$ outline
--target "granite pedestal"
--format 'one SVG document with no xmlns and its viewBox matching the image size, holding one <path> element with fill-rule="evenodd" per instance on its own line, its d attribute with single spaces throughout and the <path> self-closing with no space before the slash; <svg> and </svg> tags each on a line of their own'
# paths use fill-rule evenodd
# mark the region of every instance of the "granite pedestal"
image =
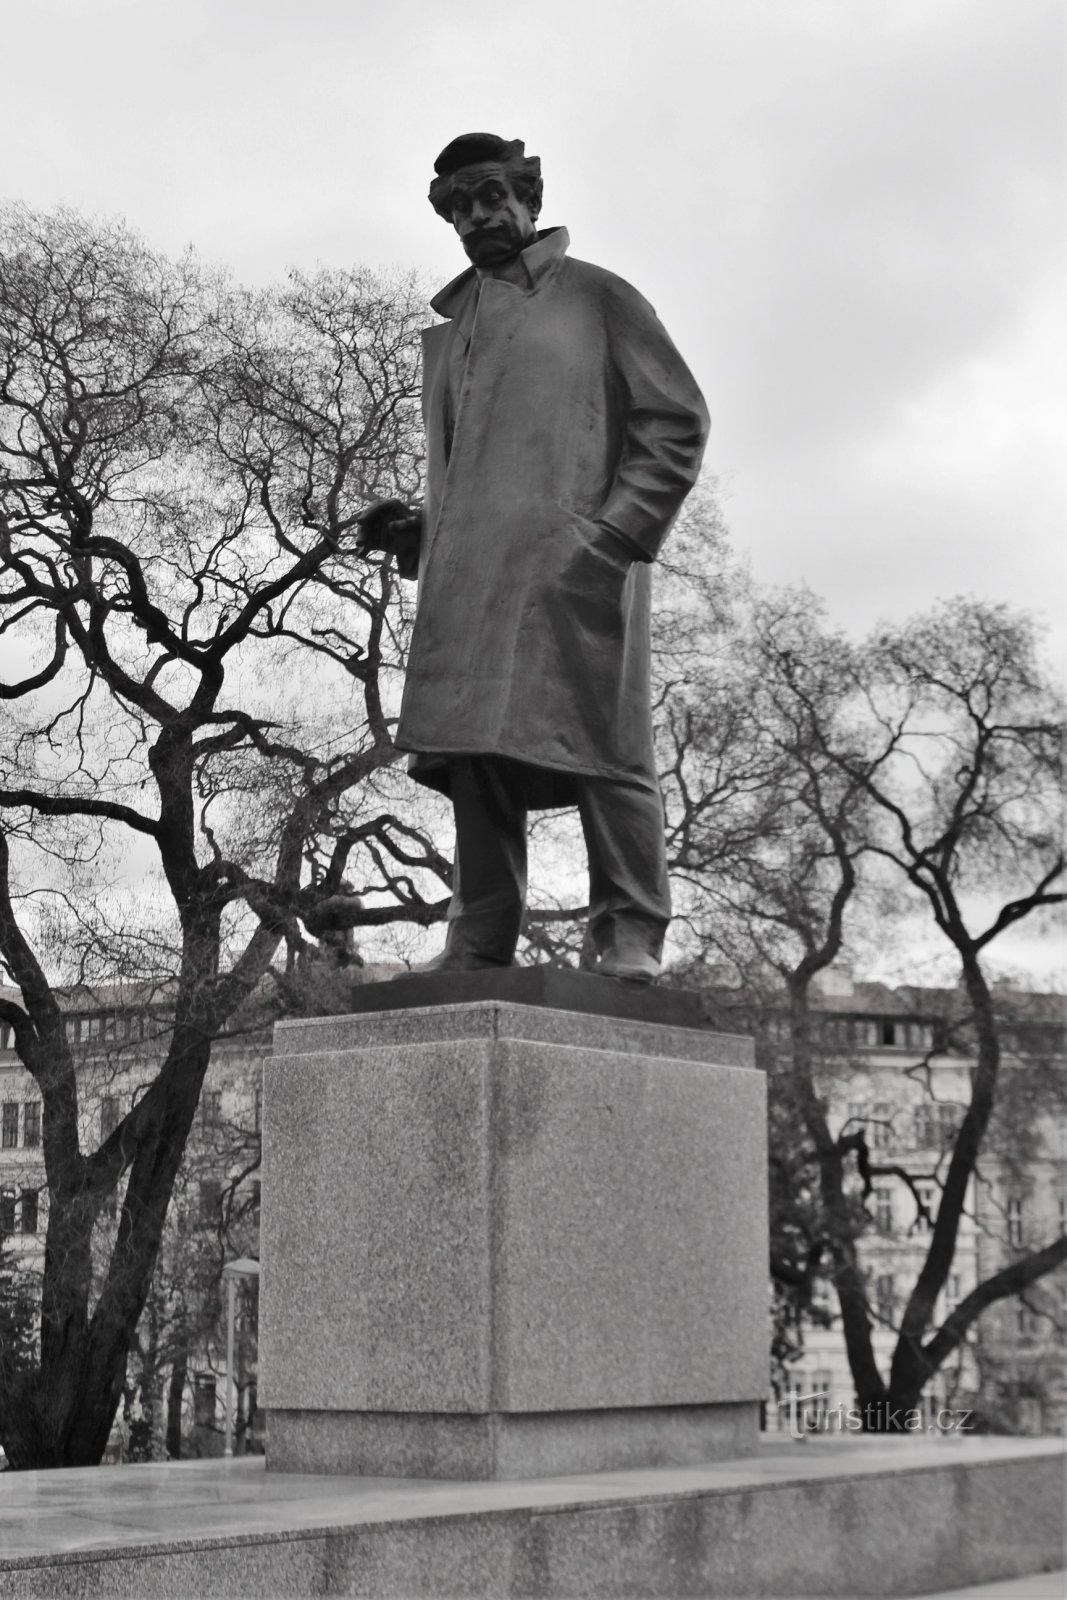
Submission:
<svg viewBox="0 0 1067 1600">
<path fill-rule="evenodd" d="M 269 1470 L 486 1479 L 683 1464 L 744 1456 L 756 1447 L 758 1404 L 767 1390 L 766 1169 L 764 1087 L 747 1040 L 661 1023 L 485 998 L 449 1004 L 279 1024 L 264 1079 L 260 1398 L 266 1410 Z M 618 984 L 588 976 L 579 983 L 608 1009 Z M 400 984 L 379 986 L 384 998 L 404 998 Z"/>
</svg>

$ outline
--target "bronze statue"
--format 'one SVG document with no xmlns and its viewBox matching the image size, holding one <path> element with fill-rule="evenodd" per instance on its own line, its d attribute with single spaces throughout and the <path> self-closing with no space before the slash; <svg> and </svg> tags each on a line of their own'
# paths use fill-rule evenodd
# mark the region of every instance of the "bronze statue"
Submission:
<svg viewBox="0 0 1067 1600">
<path fill-rule="evenodd" d="M 452 797 L 456 823 L 456 874 L 445 949 L 427 967 L 446 971 L 512 964 L 526 892 L 527 809 L 578 805 L 589 858 L 589 931 L 601 974 L 646 982 L 656 978 L 670 911 L 662 805 L 654 764 L 649 687 L 650 565 L 699 470 L 708 418 L 696 384 L 648 303 L 627 283 L 603 269 L 569 258 L 565 228 L 537 229 L 542 190 L 539 159 L 524 156 L 524 144 L 472 133 L 451 142 L 437 159 L 429 197 L 436 211 L 453 225 L 473 265 L 430 302 L 444 320 L 424 332 L 423 411 L 427 437 L 427 493 L 421 513 L 390 500 L 371 507 L 363 520 L 362 547 L 393 550 L 402 575 L 419 579 L 418 603 L 396 743 L 411 754 L 411 775 Z"/>
</svg>

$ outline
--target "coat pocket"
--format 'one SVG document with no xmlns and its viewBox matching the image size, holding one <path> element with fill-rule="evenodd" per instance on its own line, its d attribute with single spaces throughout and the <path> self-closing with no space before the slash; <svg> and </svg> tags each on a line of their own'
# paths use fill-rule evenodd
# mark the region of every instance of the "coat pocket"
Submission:
<svg viewBox="0 0 1067 1600">
<path fill-rule="evenodd" d="M 609 533 L 590 520 L 571 513 L 566 521 L 567 547 L 557 581 L 557 604 L 573 626 L 572 649 L 580 648 L 585 634 L 591 649 L 594 641 L 621 640 L 623 632 L 624 596 L 631 564 L 626 552 Z"/>
</svg>

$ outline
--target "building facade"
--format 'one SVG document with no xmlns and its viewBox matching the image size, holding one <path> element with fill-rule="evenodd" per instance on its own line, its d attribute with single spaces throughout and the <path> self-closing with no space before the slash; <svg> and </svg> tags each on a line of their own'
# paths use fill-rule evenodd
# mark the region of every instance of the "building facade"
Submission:
<svg viewBox="0 0 1067 1600">
<path fill-rule="evenodd" d="M 875 1354 L 887 1373 L 903 1305 L 925 1258 L 949 1151 L 970 1093 L 974 1058 L 959 994 L 953 990 L 885 987 L 832 973 L 824 976 L 815 999 L 820 1043 L 819 1084 L 832 1134 L 863 1130 L 874 1173 L 860 1253 L 867 1283 Z M 222 1264 L 239 1257 L 258 1258 L 260 1085 L 271 1030 L 250 1025 L 217 1042 L 172 1207 L 156 1281 L 133 1354 L 121 1428 L 127 1455 L 220 1452 L 227 1384 Z M 938 1322 L 1004 1263 L 1067 1232 L 1067 1059 L 1064 998 L 1005 989 L 1001 995 L 1003 1057 L 997 1114 L 970 1190 L 952 1266 L 937 1308 Z M 1017 1431 L 1055 1431 L 1067 1420 L 1067 1266 L 1061 1266 L 1027 1293 L 992 1306 L 929 1387 L 930 1408 L 974 1409 L 991 1425 Z M 76 1061 L 83 1149 L 97 1148 L 155 1076 L 168 1042 L 167 994 L 117 987 L 63 993 L 67 1033 Z M 0 1023 L 0 1247 L 28 1273 L 41 1269 L 47 1211 L 40 1094 L 16 1054 L 11 1027 Z M 827 1281 L 789 1377 L 794 1394 L 819 1397 L 804 1404 L 829 1413 L 853 1407 L 855 1399 L 834 1293 Z M 249 1281 L 242 1286 L 235 1372 L 238 1448 L 255 1436 L 255 1294 Z M 763 1024 L 770 1049 L 787 1048 L 787 1019 L 771 1010 Z M 117 1221 L 122 1186 L 98 1225 L 101 1265 Z M 787 1426 L 772 1396 L 767 1423 Z"/>
<path fill-rule="evenodd" d="M 964 998 L 958 990 L 866 984 L 832 972 L 824 976 L 814 1000 L 820 1044 L 819 1085 L 832 1135 L 864 1131 L 872 1169 L 872 1191 L 863 1203 L 869 1219 L 858 1250 L 866 1279 L 874 1350 L 881 1372 L 887 1376 L 903 1307 L 925 1260 L 950 1152 L 970 1097 L 975 1058 Z M 973 1289 L 1018 1256 L 1067 1235 L 1067 1010 L 1063 997 L 1001 986 L 996 995 L 1002 1053 L 996 1110 L 970 1187 L 952 1264 L 936 1307 L 937 1327 Z M 975 1425 L 1025 1432 L 1058 1432 L 1067 1420 L 1067 1263 L 1025 1292 L 991 1305 L 974 1324 L 967 1340 L 929 1384 L 925 1400 L 928 1413 L 972 1411 Z M 818 1293 L 819 1318 L 804 1329 L 804 1349 L 789 1373 L 793 1393 L 820 1397 L 810 1404 L 839 1419 L 856 1401 L 835 1294 L 826 1282 Z"/>
</svg>

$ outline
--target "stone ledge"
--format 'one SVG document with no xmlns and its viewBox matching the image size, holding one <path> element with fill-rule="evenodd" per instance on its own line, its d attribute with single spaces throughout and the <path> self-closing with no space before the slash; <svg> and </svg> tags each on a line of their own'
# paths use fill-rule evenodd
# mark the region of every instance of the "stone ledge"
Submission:
<svg viewBox="0 0 1067 1600">
<path fill-rule="evenodd" d="M 753 1041 L 745 1036 L 565 1007 L 566 995 L 554 997 L 560 1004 L 531 1004 L 493 997 L 471 999 L 445 1004 L 386 1008 L 398 984 L 369 985 L 363 993 L 374 990 L 384 1009 L 348 1015 L 288 1020 L 275 1025 L 274 1055 L 278 1057 L 356 1051 L 385 1046 L 503 1038 L 661 1058 L 702 1061 L 719 1066 L 755 1070 Z M 606 984 L 612 980 L 586 979 L 595 984 Z M 478 973 L 460 976 L 483 977 Z"/>
<path fill-rule="evenodd" d="M 7 1600 L 47 1600 L 66 1595 L 166 1597 L 349 1595 L 371 1597 L 592 1597 L 783 1596 L 884 1597 L 923 1594 L 1063 1567 L 1063 1446 L 1056 1441 L 970 1440 L 813 1440 L 804 1445 L 765 1444 L 756 1459 L 734 1464 L 487 1484 L 459 1484 L 267 1474 L 260 1459 L 11 1474 L 0 1498 L 0 1589 Z"/>
</svg>

